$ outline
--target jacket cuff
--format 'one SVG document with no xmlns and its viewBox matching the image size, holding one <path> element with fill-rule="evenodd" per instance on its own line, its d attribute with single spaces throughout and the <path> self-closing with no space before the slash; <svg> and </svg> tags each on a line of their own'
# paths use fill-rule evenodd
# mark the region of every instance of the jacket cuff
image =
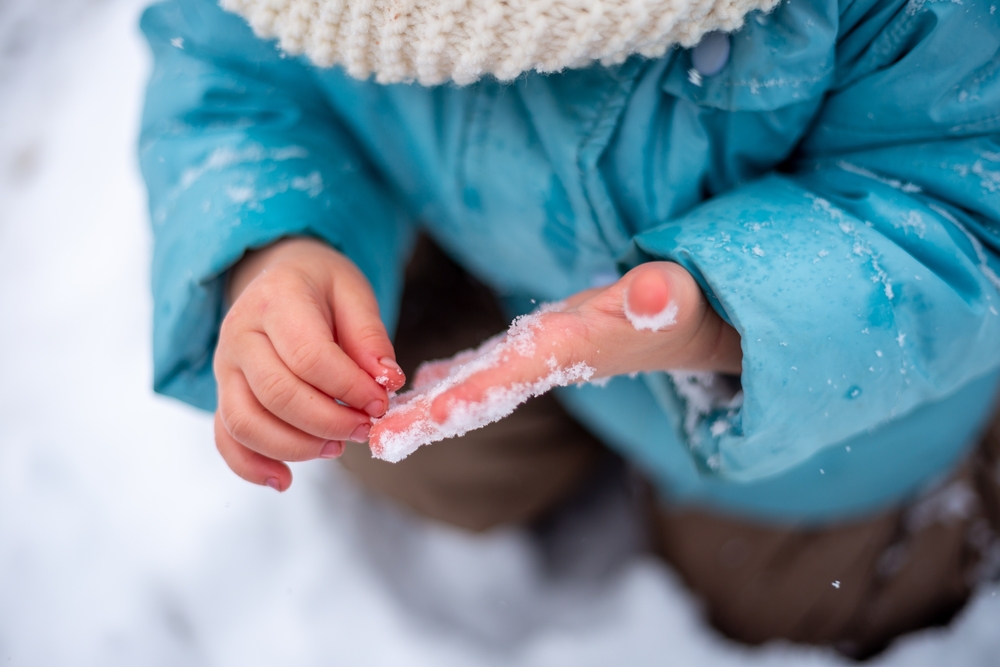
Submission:
<svg viewBox="0 0 1000 667">
<path fill-rule="evenodd" d="M 742 405 L 698 411 L 675 383 L 659 373 L 646 380 L 668 412 L 703 470 L 737 480 L 759 480 L 797 465 L 820 450 L 874 428 L 931 401 L 941 399 L 1000 365 L 1000 317 L 990 316 L 990 300 L 996 293 L 976 264 L 973 248 L 949 224 L 924 206 L 919 233 L 895 224 L 897 213 L 904 220 L 918 203 L 893 199 L 896 192 L 868 191 L 873 222 L 853 215 L 842 200 L 824 199 L 783 176 L 771 176 L 706 202 L 682 218 L 641 234 L 634 239 L 641 258 L 675 260 L 692 273 L 719 314 L 736 328 L 743 342 Z"/>
</svg>

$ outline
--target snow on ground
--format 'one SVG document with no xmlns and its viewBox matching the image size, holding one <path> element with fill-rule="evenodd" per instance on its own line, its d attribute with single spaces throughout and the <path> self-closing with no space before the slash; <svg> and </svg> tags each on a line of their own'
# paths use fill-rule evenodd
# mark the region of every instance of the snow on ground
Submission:
<svg viewBox="0 0 1000 667">
<path fill-rule="evenodd" d="M 243 483 L 229 472 L 214 451 L 208 417 L 150 392 L 148 262 L 149 239 L 133 148 L 148 57 L 135 27 L 139 8 L 133 0 L 9 0 L 0 7 L 0 443 L 0 665 L 74 666 L 379 665 L 770 665 L 843 665 L 831 652 L 777 645 L 751 650 L 721 640 L 699 620 L 697 608 L 665 567 L 632 549 L 627 523 L 611 495 L 556 532 L 564 564 L 553 570 L 536 538 L 514 530 L 473 537 L 424 523 L 363 496 L 326 461 L 296 466 L 297 484 L 284 496 Z M 908 638 L 879 660 L 878 665 L 996 665 L 1000 649 L 1000 599 L 994 589 L 983 591 L 955 625 Z"/>
</svg>

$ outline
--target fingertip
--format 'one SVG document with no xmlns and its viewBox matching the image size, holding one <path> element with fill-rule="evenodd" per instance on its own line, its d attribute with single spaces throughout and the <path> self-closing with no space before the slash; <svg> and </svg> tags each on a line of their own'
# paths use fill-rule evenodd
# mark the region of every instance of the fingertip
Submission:
<svg viewBox="0 0 1000 667">
<path fill-rule="evenodd" d="M 215 433 L 216 447 L 226 464 L 237 476 L 251 483 L 272 488 L 279 492 L 283 492 L 289 488 L 292 482 L 292 474 L 288 466 L 282 462 L 271 459 L 251 450 L 235 440 L 225 428 L 220 414 L 217 410 L 215 417 Z"/>
<path fill-rule="evenodd" d="M 384 414 L 387 408 L 387 402 L 380 399 L 376 399 L 369 402 L 364 408 L 364 412 L 368 414 L 370 417 L 377 418 Z"/>
<path fill-rule="evenodd" d="M 326 459 L 338 458 L 344 453 L 345 444 L 343 441 L 335 440 L 324 442 L 318 457 Z"/>
<path fill-rule="evenodd" d="M 384 356 L 378 359 L 378 363 L 380 367 L 380 371 L 375 377 L 376 382 L 388 391 L 395 391 L 401 388 L 405 384 L 406 378 L 401 368 L 392 356 Z"/>
<path fill-rule="evenodd" d="M 255 484 L 268 487 L 280 493 L 286 492 L 292 483 L 292 474 L 290 468 L 284 463 L 263 457 L 257 460 L 256 470 L 246 470 L 247 475 L 240 474 L 245 479 Z"/>
<path fill-rule="evenodd" d="M 647 264 L 639 267 L 633 271 L 633 276 L 626 290 L 625 299 L 629 310 L 635 314 L 649 316 L 662 312 L 667 306 L 671 297 L 670 277 L 663 270 L 652 264 Z"/>
</svg>

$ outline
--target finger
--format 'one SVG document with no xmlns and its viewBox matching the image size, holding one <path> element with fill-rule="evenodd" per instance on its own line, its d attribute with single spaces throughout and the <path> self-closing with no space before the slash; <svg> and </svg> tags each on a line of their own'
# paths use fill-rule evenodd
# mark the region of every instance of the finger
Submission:
<svg viewBox="0 0 1000 667">
<path fill-rule="evenodd" d="M 500 334 L 486 340 L 477 348 L 462 351 L 447 359 L 425 362 L 418 367 L 413 382 L 413 390 L 420 390 L 432 386 L 450 375 L 456 368 L 488 354 L 504 341 L 506 334 Z"/>
<path fill-rule="evenodd" d="M 224 383 L 227 390 L 220 392 L 218 413 L 226 430 L 237 442 L 250 449 L 269 458 L 282 461 L 299 461 L 340 456 L 343 443 L 337 440 L 326 440 L 306 433 L 282 421 L 265 409 L 255 397 L 242 373 L 231 372 L 220 378 L 220 387 Z"/>
<path fill-rule="evenodd" d="M 504 341 L 488 354 L 496 362 L 473 374 L 433 399 L 430 406 L 430 415 L 438 423 L 446 422 L 456 405 L 481 404 L 476 412 L 483 412 L 483 403 L 493 403 L 497 411 L 512 410 L 514 406 L 553 387 L 582 381 L 589 378 L 594 369 L 586 364 L 577 364 L 577 360 L 593 357 L 589 340 L 584 336 L 577 316 L 560 313 L 551 313 L 539 317 L 533 331 L 529 354 L 521 354 L 518 349 L 524 342 L 509 343 Z"/>
<path fill-rule="evenodd" d="M 278 356 L 291 373 L 328 395 L 372 416 L 382 415 L 388 404 L 386 390 L 367 372 L 361 369 L 336 343 L 329 323 L 324 314 L 325 307 L 298 291 L 288 290 L 283 293 L 281 308 L 270 308 L 263 314 L 263 331 L 271 341 Z"/>
<path fill-rule="evenodd" d="M 249 332 L 244 336 L 243 355 L 254 360 L 242 366 L 242 371 L 250 388 L 262 406 L 282 421 L 306 433 L 324 440 L 352 440 L 364 443 L 371 422 L 368 415 L 339 404 L 327 395 L 294 375 L 285 365 L 264 333 Z"/>
<path fill-rule="evenodd" d="M 214 427 L 216 446 L 223 459 L 234 473 L 245 480 L 258 485 L 267 486 L 281 492 L 288 489 L 292 480 L 292 475 L 288 466 L 280 462 L 266 457 L 243 446 L 232 437 L 224 426 L 218 410 L 215 415 Z"/>
<path fill-rule="evenodd" d="M 361 368 L 388 390 L 397 392 L 405 383 L 405 376 L 395 360 L 395 351 L 386 331 L 372 287 L 363 274 L 352 264 L 350 270 L 340 271 L 333 286 L 333 298 L 338 307 L 334 311 L 334 324 L 338 342 L 348 356 Z"/>
<path fill-rule="evenodd" d="M 383 458 L 387 452 L 387 448 L 392 446 L 393 437 L 411 431 L 418 422 L 426 422 L 429 404 L 427 397 L 415 391 L 415 396 L 406 395 L 407 402 L 402 405 L 395 405 L 391 411 L 384 417 L 376 421 L 371 430 L 369 444 L 373 455 L 379 458 Z"/>
<path fill-rule="evenodd" d="M 533 359 L 522 358 L 476 374 L 436 397 L 431 403 L 429 412 L 433 420 L 440 424 L 448 420 L 456 408 L 466 409 L 470 404 L 481 406 L 489 401 L 518 404 L 536 394 L 530 390 L 546 376 L 544 365 Z"/>
<path fill-rule="evenodd" d="M 417 368 L 413 379 L 412 386 L 414 390 L 421 390 L 432 386 L 447 377 L 450 373 L 454 365 L 453 359 L 444 359 L 424 362 Z"/>
</svg>

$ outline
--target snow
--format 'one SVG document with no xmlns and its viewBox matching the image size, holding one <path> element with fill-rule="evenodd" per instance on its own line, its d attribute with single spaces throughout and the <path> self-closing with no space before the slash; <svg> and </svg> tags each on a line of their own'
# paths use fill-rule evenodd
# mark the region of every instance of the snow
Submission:
<svg viewBox="0 0 1000 667">
<path fill-rule="evenodd" d="M 971 169 L 972 173 L 980 177 L 980 184 L 984 191 L 991 193 L 1000 193 L 1000 170 L 989 170 L 984 168 L 982 161 L 977 160 L 973 165 Z"/>
<path fill-rule="evenodd" d="M 353 665 L 406 667 L 659 665 L 821 667 L 850 665 L 827 650 L 775 644 L 751 650 L 722 640 L 701 621 L 697 607 L 668 568 L 633 547 L 617 504 L 601 501 L 556 534 L 562 566 L 551 565 L 551 550 L 525 530 L 501 530 L 475 536 L 423 522 L 360 493 L 331 461 L 295 465 L 296 483 L 284 495 L 243 482 L 230 473 L 214 450 L 210 417 L 150 393 L 147 212 L 135 166 L 135 137 L 148 58 L 136 30 L 137 6 L 128 1 L 20 0 L 0 5 L 0 202 L 0 305 L 3 315 L 0 382 L 0 665 L 42 667 L 308 666 Z M 984 588 L 955 624 L 906 638 L 873 664 L 882 667 L 993 666 L 1000 651 L 1000 595 Z M 31 42 L 16 53 L 8 47 L 14 33 Z"/>
<path fill-rule="evenodd" d="M 518 362 L 518 358 L 532 360 L 536 353 L 535 337 L 542 313 L 558 309 L 559 304 L 541 306 L 535 313 L 516 318 L 506 334 L 489 339 L 476 349 L 460 352 L 451 359 L 431 362 L 418 369 L 413 389 L 391 399 L 389 409 L 381 419 L 376 420 L 370 443 L 373 455 L 386 461 L 399 462 L 421 446 L 447 438 L 459 436 L 508 416 L 521 404 L 558 386 L 565 386 L 590 380 L 596 370 L 582 362 L 564 367 L 552 355 L 545 361 L 549 372 L 537 380 L 490 388 L 479 402 L 455 401 L 451 403 L 447 419 L 440 424 L 431 417 L 430 408 L 435 399 L 479 373 L 495 368 L 502 363 Z M 395 419 L 411 419 L 402 431 L 381 430 L 376 427 L 381 421 Z"/>
<path fill-rule="evenodd" d="M 281 161 L 308 157 L 308 152 L 304 147 L 292 146 L 280 149 L 267 150 L 261 145 L 255 142 L 247 144 L 244 148 L 237 150 L 227 147 L 215 149 L 200 165 L 188 169 L 181 175 L 180 190 L 187 190 L 199 181 L 205 175 L 213 171 L 219 171 L 236 164 L 259 163 L 266 161 Z"/>
<path fill-rule="evenodd" d="M 691 445 L 700 445 L 700 437 L 697 426 L 707 416 L 720 409 L 730 410 L 730 417 L 742 406 L 743 396 L 742 390 L 731 386 L 717 373 L 679 370 L 667 372 L 678 396 L 684 401 L 684 431 Z M 730 425 L 727 419 L 721 417 L 710 426 L 710 433 L 715 437 L 719 437 L 729 431 Z"/>
<path fill-rule="evenodd" d="M 847 160 L 841 160 L 837 162 L 837 166 L 845 171 L 874 180 L 899 190 L 905 193 L 913 194 L 922 192 L 922 188 L 912 183 L 897 180 L 881 176 L 869 170 L 846 161 Z"/>
<path fill-rule="evenodd" d="M 651 331 L 656 332 L 661 330 L 676 323 L 676 318 L 679 308 L 677 304 L 674 300 L 669 300 L 661 312 L 651 315 L 644 315 L 638 314 L 631 310 L 627 293 L 625 294 L 623 311 L 628 320 L 637 331 Z"/>
</svg>

